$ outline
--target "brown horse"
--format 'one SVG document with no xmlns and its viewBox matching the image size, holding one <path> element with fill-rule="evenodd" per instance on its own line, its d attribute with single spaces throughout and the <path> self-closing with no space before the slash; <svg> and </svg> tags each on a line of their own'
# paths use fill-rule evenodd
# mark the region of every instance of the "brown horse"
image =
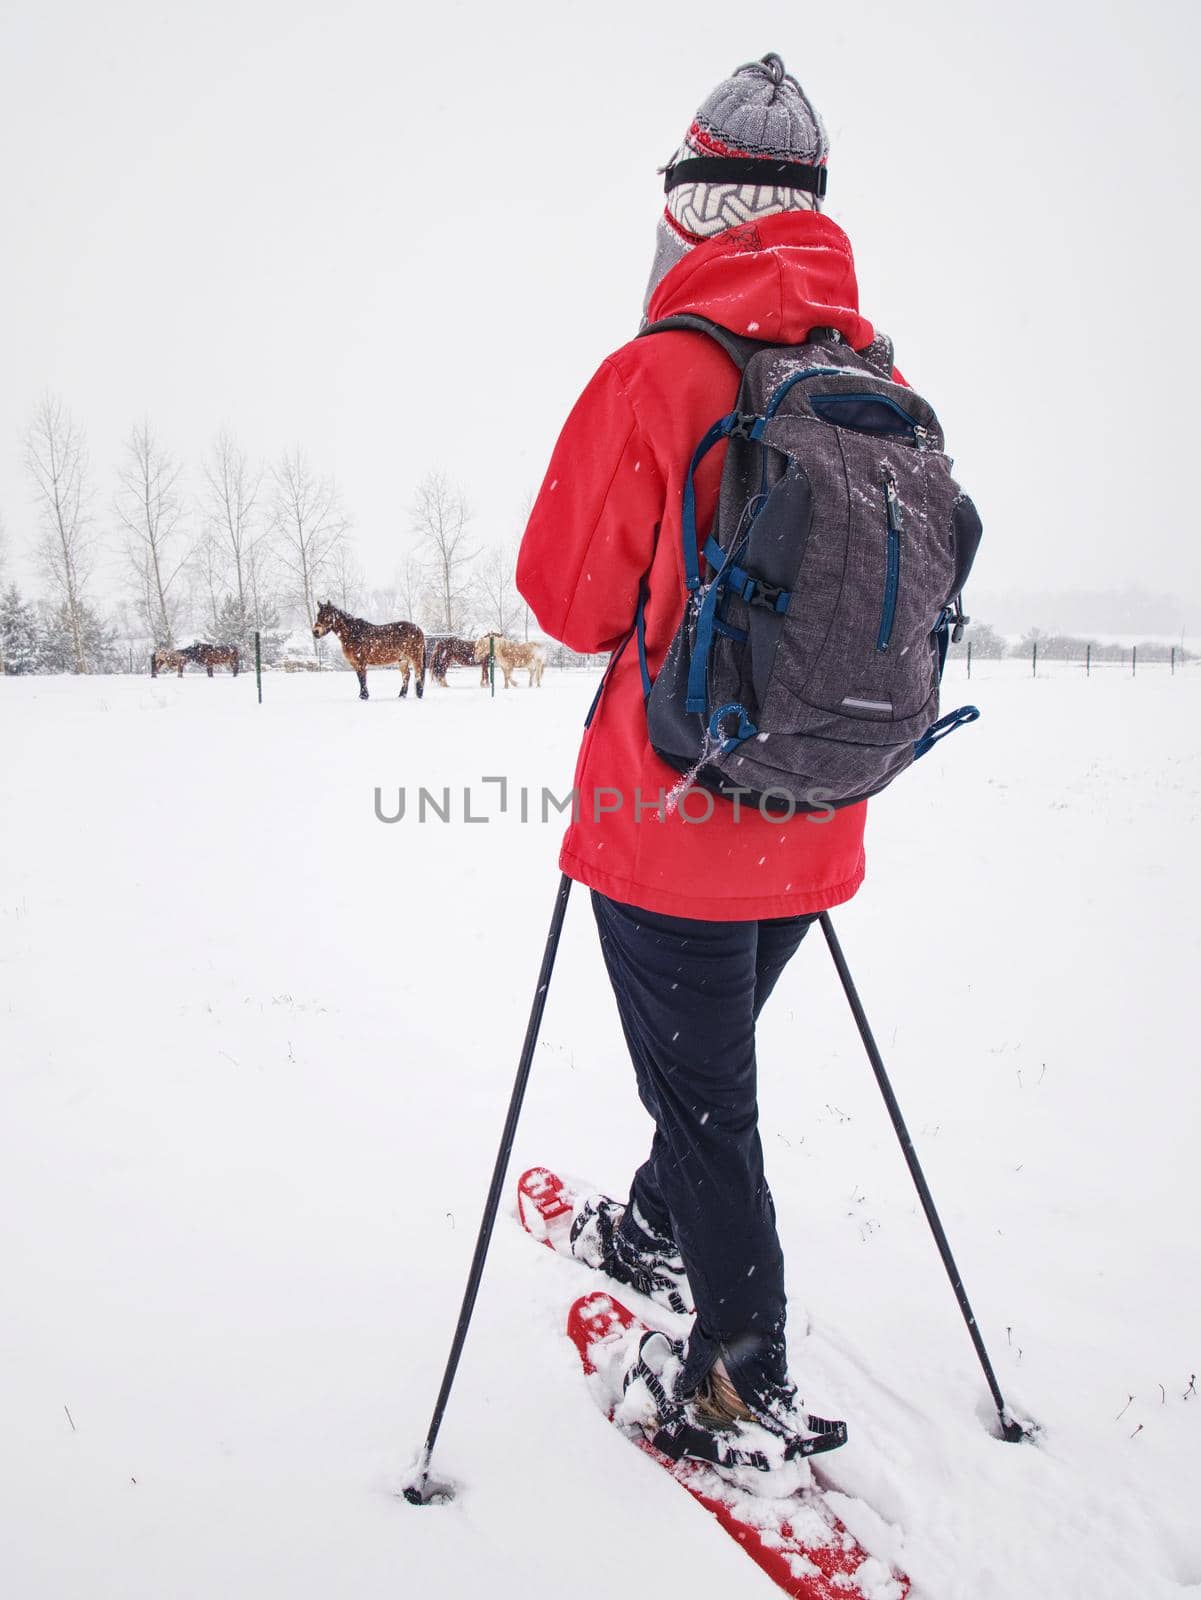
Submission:
<svg viewBox="0 0 1201 1600">
<path fill-rule="evenodd" d="M 189 657 L 182 651 L 159 647 L 154 650 L 151 661 L 151 677 L 157 677 L 160 671 L 176 670 L 181 679 Z"/>
<path fill-rule="evenodd" d="M 428 669 L 431 677 L 443 687 L 448 687 L 446 673 L 451 666 L 472 666 L 477 664 L 478 658 L 475 653 L 475 641 L 456 637 L 441 637 L 431 641 L 427 640 Z M 481 667 L 480 687 L 488 687 L 488 668 L 485 662 Z"/>
<path fill-rule="evenodd" d="M 313 633 L 318 639 L 331 631 L 338 637 L 344 656 L 356 672 L 360 687 L 360 699 L 368 700 L 367 665 L 399 664 L 403 675 L 400 698 L 407 696 L 411 671 L 416 674 L 416 696 L 423 696 L 425 665 L 425 643 L 423 631 L 408 620 L 378 625 L 353 617 L 327 601 L 320 605 Z"/>
<path fill-rule="evenodd" d="M 228 666 L 234 678 L 238 675 L 240 668 L 240 653 L 235 645 L 214 645 L 204 642 L 197 642 L 180 653 L 189 660 L 206 668 L 208 678 L 214 677 L 214 666 Z"/>
<path fill-rule="evenodd" d="M 541 686 L 545 663 L 545 653 L 539 645 L 531 643 L 521 643 L 508 639 L 500 633 L 493 631 L 481 636 L 475 643 L 474 650 L 475 660 L 485 663 L 485 672 L 490 653 L 494 654 L 495 663 L 502 670 L 505 689 L 512 687 L 512 676 L 518 670 L 528 670 L 530 687 Z"/>
</svg>

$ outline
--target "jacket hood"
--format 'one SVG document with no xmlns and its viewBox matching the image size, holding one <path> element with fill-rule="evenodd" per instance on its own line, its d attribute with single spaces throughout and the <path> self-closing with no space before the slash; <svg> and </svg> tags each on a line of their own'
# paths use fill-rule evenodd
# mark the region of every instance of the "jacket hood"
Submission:
<svg viewBox="0 0 1201 1600">
<path fill-rule="evenodd" d="M 800 343 L 813 327 L 835 327 L 855 350 L 864 348 L 874 337 L 873 325 L 859 314 L 857 284 L 850 241 L 838 225 L 820 212 L 794 211 L 777 214 L 727 230 L 697 245 L 666 274 L 651 298 L 647 316 L 649 322 L 685 312 L 702 315 L 737 334 L 775 343 Z"/>
</svg>

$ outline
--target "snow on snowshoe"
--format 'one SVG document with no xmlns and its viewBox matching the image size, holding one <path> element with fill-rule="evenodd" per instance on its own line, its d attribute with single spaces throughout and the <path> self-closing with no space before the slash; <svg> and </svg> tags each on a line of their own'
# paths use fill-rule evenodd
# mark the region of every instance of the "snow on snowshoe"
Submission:
<svg viewBox="0 0 1201 1600">
<path fill-rule="evenodd" d="M 544 1168 L 536 1167 L 526 1171 L 518 1181 L 518 1217 L 526 1231 L 559 1254 L 569 1256 L 635 1290 L 676 1315 L 690 1315 L 695 1307 L 682 1260 L 672 1241 L 655 1237 L 641 1221 L 639 1230 L 654 1243 L 651 1249 L 636 1249 L 619 1232 L 625 1206 L 604 1195 L 573 1184 Z"/>
<path fill-rule="evenodd" d="M 682 1365 L 680 1344 L 648 1328 L 611 1296 L 599 1291 L 576 1300 L 569 1313 L 567 1331 L 578 1352 L 595 1397 L 608 1419 L 693 1496 L 781 1589 L 796 1600 L 906 1600 L 910 1581 L 864 1550 L 831 1509 L 824 1489 L 814 1481 L 810 1458 L 845 1441 L 845 1425 L 807 1416 L 799 1431 L 787 1435 L 767 1426 L 742 1424 L 735 1431 L 709 1427 L 696 1407 L 675 1397 L 674 1384 Z"/>
</svg>

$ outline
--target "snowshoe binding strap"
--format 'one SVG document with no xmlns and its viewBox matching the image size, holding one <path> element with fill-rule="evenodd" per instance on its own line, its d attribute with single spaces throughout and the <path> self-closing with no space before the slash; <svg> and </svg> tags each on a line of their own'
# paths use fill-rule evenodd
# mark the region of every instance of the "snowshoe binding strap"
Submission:
<svg viewBox="0 0 1201 1600">
<path fill-rule="evenodd" d="M 652 1447 L 673 1461 L 696 1460 L 726 1469 L 747 1468 L 769 1473 L 774 1464 L 763 1451 L 741 1449 L 730 1443 L 720 1430 L 703 1426 L 689 1416 L 686 1406 L 669 1391 L 658 1374 L 647 1363 L 644 1352 L 651 1339 L 664 1339 L 677 1357 L 682 1357 L 683 1345 L 658 1332 L 649 1332 L 640 1340 L 638 1356 L 627 1371 L 624 1382 L 626 1390 L 636 1379 L 643 1382 L 654 1402 L 660 1426 L 651 1438 Z M 760 1417 L 756 1423 L 782 1440 L 784 1462 L 828 1452 L 847 1442 L 846 1423 L 806 1415 L 807 1434 L 792 1434 Z"/>
<path fill-rule="evenodd" d="M 676 1315 L 688 1315 L 690 1310 L 672 1279 L 666 1274 L 656 1271 L 654 1266 L 621 1249 L 611 1212 L 603 1206 L 593 1213 L 600 1238 L 603 1271 L 617 1282 L 627 1284 L 641 1294 L 664 1301 Z M 591 1218 L 582 1212 L 572 1225 L 571 1242 L 573 1246 L 582 1229 Z"/>
</svg>

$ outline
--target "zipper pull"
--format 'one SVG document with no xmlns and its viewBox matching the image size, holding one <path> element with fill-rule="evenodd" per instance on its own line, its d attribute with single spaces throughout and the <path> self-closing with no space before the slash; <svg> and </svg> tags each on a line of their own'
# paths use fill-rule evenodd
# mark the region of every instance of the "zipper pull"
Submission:
<svg viewBox="0 0 1201 1600">
<path fill-rule="evenodd" d="M 899 532 L 901 528 L 901 510 L 898 491 L 895 479 L 891 471 L 886 469 L 884 475 L 888 523 L 891 530 Z"/>
<path fill-rule="evenodd" d="M 920 451 L 926 448 L 929 437 L 929 430 L 920 425 L 914 424 L 913 429 L 914 435 L 917 442 L 917 447 Z"/>
</svg>

